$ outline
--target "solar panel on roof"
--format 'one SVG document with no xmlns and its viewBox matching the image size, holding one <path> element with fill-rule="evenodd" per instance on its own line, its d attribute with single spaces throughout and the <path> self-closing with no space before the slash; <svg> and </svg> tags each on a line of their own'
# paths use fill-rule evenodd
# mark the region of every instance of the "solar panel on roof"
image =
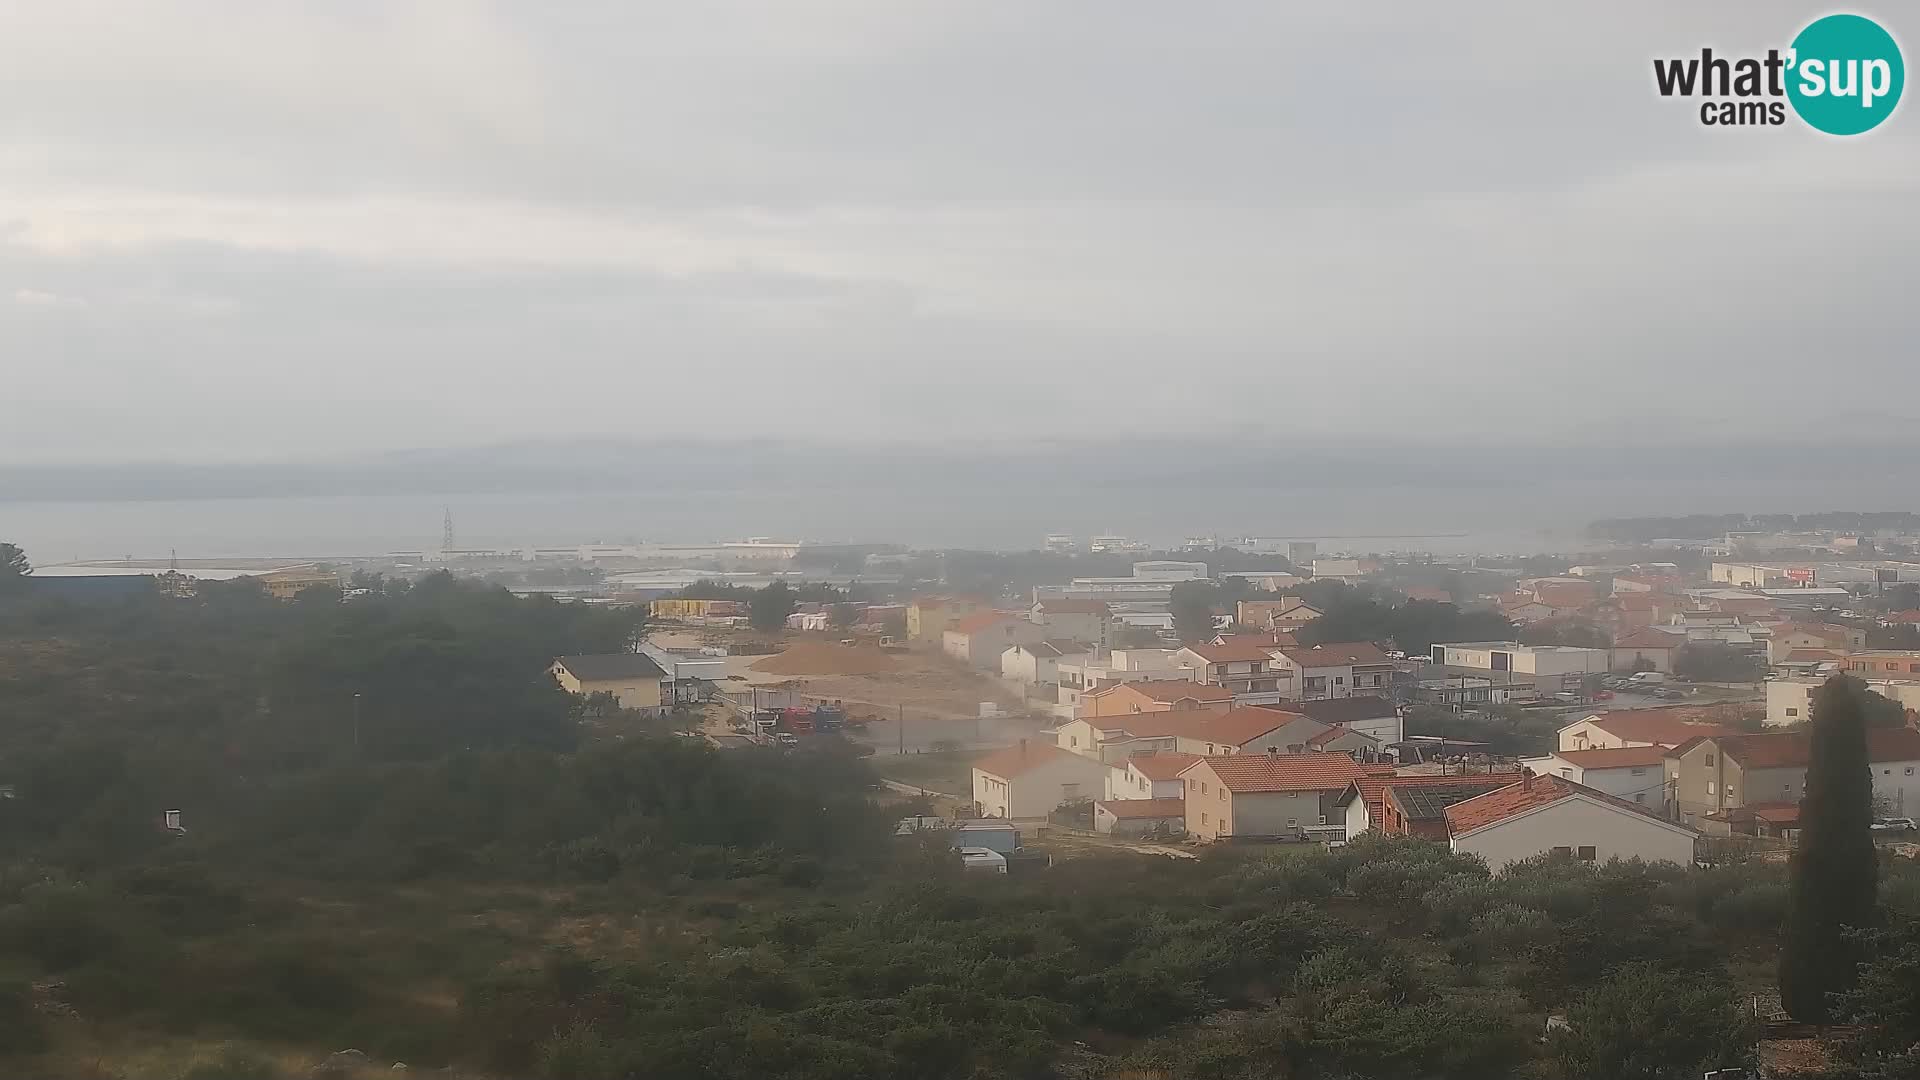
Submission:
<svg viewBox="0 0 1920 1080">
<path fill-rule="evenodd" d="M 1392 795 L 1405 810 L 1410 820 L 1431 820 L 1443 818 L 1446 807 L 1509 785 L 1514 781 L 1511 777 L 1502 777 L 1483 784 L 1460 783 L 1428 786 L 1397 786 L 1392 789 Z"/>
</svg>

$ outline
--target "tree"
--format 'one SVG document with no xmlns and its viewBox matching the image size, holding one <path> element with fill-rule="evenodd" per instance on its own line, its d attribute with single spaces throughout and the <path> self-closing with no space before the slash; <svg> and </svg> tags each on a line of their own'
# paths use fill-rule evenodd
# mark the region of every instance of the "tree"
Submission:
<svg viewBox="0 0 1920 1080">
<path fill-rule="evenodd" d="M 754 593 L 750 602 L 750 623 L 756 629 L 764 631 L 777 630 L 784 626 L 786 618 L 795 610 L 796 602 L 786 582 L 776 581 Z"/>
<path fill-rule="evenodd" d="M 1679 1080 L 1708 1070 L 1742 1066 L 1751 1052 L 1753 1032 L 1730 993 L 1714 978 L 1664 971 L 1651 964 L 1636 963 L 1623 966 L 1568 1010 L 1568 1029 L 1554 1033 L 1552 1052 L 1566 1076 L 1612 1080 Z"/>
<path fill-rule="evenodd" d="M 21 548 L 11 543 L 0 543 L 0 593 L 16 591 L 24 587 L 25 579 L 32 574 L 32 566 Z"/>
<path fill-rule="evenodd" d="M 1148 649 L 1159 648 L 1162 644 L 1157 631 L 1149 627 L 1129 626 L 1123 625 L 1114 632 L 1113 647 L 1119 649 Z"/>
<path fill-rule="evenodd" d="M 1694 680 L 1710 682 L 1759 682 L 1767 669 L 1764 659 L 1755 655 L 1739 652 L 1724 644 L 1713 642 L 1697 642 L 1682 646 L 1674 656 L 1674 669 L 1676 674 Z"/>
<path fill-rule="evenodd" d="M 1171 592 L 1170 609 L 1174 617 L 1175 631 L 1183 643 L 1192 643 L 1207 640 L 1216 636 L 1213 606 L 1220 592 L 1212 583 L 1201 581 L 1186 581 L 1174 585 Z"/>
<path fill-rule="evenodd" d="M 1530 624 L 1520 630 L 1518 639 L 1522 644 L 1542 646 L 1564 646 L 1599 649 L 1611 648 L 1611 638 L 1605 630 L 1593 623 L 1580 620 L 1562 620 L 1556 619 Z"/>
<path fill-rule="evenodd" d="M 1865 683 L 1837 674 L 1816 690 L 1812 710 L 1810 760 L 1801 807 L 1801 842 L 1791 864 L 1789 911 L 1779 970 L 1779 983 L 1784 1008 L 1795 1020 L 1824 1024 L 1832 1018 L 1832 995 L 1853 988 L 1858 948 L 1846 929 L 1870 927 L 1874 917 L 1878 866 L 1870 831 L 1872 820 L 1872 785 L 1866 745 Z"/>
</svg>

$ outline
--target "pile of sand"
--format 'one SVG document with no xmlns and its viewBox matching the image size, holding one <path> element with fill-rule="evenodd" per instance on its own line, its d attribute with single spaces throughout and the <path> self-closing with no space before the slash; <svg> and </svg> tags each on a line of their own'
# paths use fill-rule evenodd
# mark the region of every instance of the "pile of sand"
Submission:
<svg viewBox="0 0 1920 1080">
<path fill-rule="evenodd" d="M 896 666 L 895 659 L 873 646 L 845 646 L 821 641 L 802 641 L 777 654 L 755 662 L 749 668 L 754 671 L 785 675 L 837 676 L 874 674 L 891 670 Z"/>
</svg>

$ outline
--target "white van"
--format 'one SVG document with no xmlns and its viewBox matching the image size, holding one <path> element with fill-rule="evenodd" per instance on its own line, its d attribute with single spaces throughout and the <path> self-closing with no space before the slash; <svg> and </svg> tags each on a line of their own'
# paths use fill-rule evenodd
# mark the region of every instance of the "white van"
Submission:
<svg viewBox="0 0 1920 1080">
<path fill-rule="evenodd" d="M 1642 671 L 1633 674 L 1628 681 L 1633 684 L 1642 685 L 1658 685 L 1666 682 L 1668 678 L 1666 673 L 1655 671 Z"/>
</svg>

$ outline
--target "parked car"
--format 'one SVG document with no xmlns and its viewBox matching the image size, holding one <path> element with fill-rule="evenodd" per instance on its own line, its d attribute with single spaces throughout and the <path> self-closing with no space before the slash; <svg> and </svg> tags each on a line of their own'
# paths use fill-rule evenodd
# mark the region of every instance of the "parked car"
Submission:
<svg viewBox="0 0 1920 1080">
<path fill-rule="evenodd" d="M 1875 820 L 1870 827 L 1874 831 L 1914 831 L 1917 827 L 1913 818 L 1900 817 L 1902 818 L 1888 818 Z"/>
<path fill-rule="evenodd" d="M 776 739 L 781 746 L 793 746 L 798 745 L 800 740 L 794 733 L 787 731 L 777 732 Z"/>
</svg>

